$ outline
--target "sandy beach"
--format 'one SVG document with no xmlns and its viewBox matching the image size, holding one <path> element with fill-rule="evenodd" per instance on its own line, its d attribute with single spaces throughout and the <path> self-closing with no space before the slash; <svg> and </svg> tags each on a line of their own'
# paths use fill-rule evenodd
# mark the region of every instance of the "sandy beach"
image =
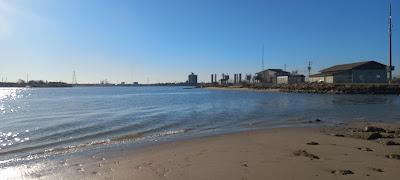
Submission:
<svg viewBox="0 0 400 180">
<path fill-rule="evenodd" d="M 321 127 L 289 128 L 280 128 L 230 134 L 179 141 L 147 146 L 143 148 L 123 150 L 112 153 L 102 153 L 89 156 L 69 159 L 63 162 L 49 162 L 33 167 L 25 172 L 20 168 L 17 174 L 24 178 L 55 179 L 169 179 L 173 180 L 186 179 L 299 179 L 397 179 L 400 175 L 400 161 L 396 155 L 400 153 L 400 140 L 399 136 L 400 130 L 398 124 L 373 124 L 384 129 L 384 133 L 380 128 L 364 130 L 366 126 L 376 127 L 365 123 L 354 123 L 349 125 L 326 128 Z M 379 133 L 383 137 L 367 140 L 372 134 Z"/>
</svg>

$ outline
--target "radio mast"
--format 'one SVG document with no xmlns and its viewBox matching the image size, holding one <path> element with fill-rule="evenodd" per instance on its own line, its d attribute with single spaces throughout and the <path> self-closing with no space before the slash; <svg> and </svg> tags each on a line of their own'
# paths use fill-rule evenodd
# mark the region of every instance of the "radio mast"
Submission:
<svg viewBox="0 0 400 180">
<path fill-rule="evenodd" d="M 389 24 L 389 62 L 388 73 L 389 83 L 393 82 L 392 81 L 392 72 L 394 68 L 393 69 L 392 62 L 392 15 L 391 0 L 389 2 L 389 20 L 388 18 Z"/>
<path fill-rule="evenodd" d="M 70 84 L 76 85 L 77 84 L 77 80 L 75 71 L 73 71 L 72 83 Z"/>
</svg>

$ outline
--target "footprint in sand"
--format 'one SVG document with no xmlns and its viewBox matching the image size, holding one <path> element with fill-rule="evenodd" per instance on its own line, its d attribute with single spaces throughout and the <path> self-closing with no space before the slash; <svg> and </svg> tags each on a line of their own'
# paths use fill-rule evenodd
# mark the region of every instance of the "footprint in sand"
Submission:
<svg viewBox="0 0 400 180">
<path fill-rule="evenodd" d="M 379 172 L 384 172 L 382 169 L 378 168 L 371 168 L 372 171 Z"/>
<path fill-rule="evenodd" d="M 294 154 L 292 155 L 297 156 L 302 156 L 310 158 L 310 160 L 316 159 L 320 159 L 318 156 L 307 152 L 308 151 L 302 150 L 298 150 L 292 153 Z"/>
<path fill-rule="evenodd" d="M 370 151 L 374 151 L 373 150 L 367 147 L 357 147 L 358 150 L 372 152 Z"/>
<path fill-rule="evenodd" d="M 240 162 L 241 166 L 245 167 L 249 167 L 247 162 L 245 160 L 244 162 Z"/>
<path fill-rule="evenodd" d="M 312 141 L 305 144 L 309 145 L 319 145 L 319 143 L 317 142 Z"/>
</svg>

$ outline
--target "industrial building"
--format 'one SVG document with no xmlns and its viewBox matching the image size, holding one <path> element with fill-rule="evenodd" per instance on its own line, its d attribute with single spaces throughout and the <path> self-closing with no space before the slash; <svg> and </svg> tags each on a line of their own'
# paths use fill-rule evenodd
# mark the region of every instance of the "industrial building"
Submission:
<svg viewBox="0 0 400 180">
<path fill-rule="evenodd" d="M 289 73 L 291 72 L 284 71 L 281 69 L 269 69 L 256 73 L 256 79 L 257 79 L 259 83 L 279 84 L 291 84 L 304 83 L 305 81 L 305 77 L 306 76 L 295 73 L 296 74 Z"/>
<path fill-rule="evenodd" d="M 268 83 L 277 84 L 277 77 L 280 76 L 290 76 L 290 73 L 282 70 L 283 69 L 269 69 L 256 73 L 256 79 L 257 79 L 259 83 Z"/>
<path fill-rule="evenodd" d="M 191 86 L 196 86 L 197 84 L 197 75 L 196 75 L 192 72 L 188 77 L 188 79 L 187 84 Z"/>
<path fill-rule="evenodd" d="M 305 77 L 304 75 L 292 74 L 288 76 L 278 76 L 277 79 L 277 84 L 293 84 L 304 83 L 305 81 Z"/>
<path fill-rule="evenodd" d="M 310 75 L 309 80 L 311 82 L 339 83 L 385 83 L 388 81 L 387 74 L 387 66 L 383 64 L 379 63 L 375 61 L 365 61 L 359 62 L 349 64 L 345 64 L 337 65 L 321 70 L 319 74 Z"/>
</svg>

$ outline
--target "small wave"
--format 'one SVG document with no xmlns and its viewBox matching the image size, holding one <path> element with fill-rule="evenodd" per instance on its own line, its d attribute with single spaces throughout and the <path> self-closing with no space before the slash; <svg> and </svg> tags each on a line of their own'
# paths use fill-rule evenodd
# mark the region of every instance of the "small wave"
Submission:
<svg viewBox="0 0 400 180">
<path fill-rule="evenodd" d="M 181 133 L 184 133 L 188 131 L 187 129 L 181 129 L 179 130 L 172 130 L 166 131 L 159 133 L 158 133 L 147 137 L 150 138 L 154 138 L 167 136 Z"/>
<path fill-rule="evenodd" d="M 101 145 L 113 144 L 117 144 L 122 142 L 135 141 L 140 141 L 149 139 L 156 139 L 162 137 L 188 132 L 191 129 L 179 129 L 177 130 L 171 130 L 165 131 L 158 133 L 145 136 L 146 132 L 137 133 L 124 135 L 105 140 L 98 140 L 87 143 L 77 144 L 78 145 L 73 145 L 62 147 L 58 147 L 46 149 L 44 151 L 33 153 L 35 154 L 30 154 L 24 157 L 16 158 L 5 160 L 0 160 L 0 165 L 18 161 L 37 159 L 41 157 L 46 157 L 52 154 L 54 155 L 59 154 L 71 152 L 75 152 L 83 149 Z M 37 147 L 28 147 L 14 150 L 0 153 L 2 155 L 28 151 L 30 150 L 37 149 Z"/>
<path fill-rule="evenodd" d="M 190 130 L 191 129 L 181 129 L 177 130 L 172 130 L 164 131 L 159 133 L 153 134 L 147 136 L 143 135 L 147 133 L 146 132 L 131 134 L 115 137 L 110 140 L 111 142 L 115 142 L 132 141 L 137 140 L 152 139 L 156 138 L 161 137 L 178 134 L 180 133 L 184 133 Z"/>
<path fill-rule="evenodd" d="M 131 134 L 120 136 L 115 137 L 110 139 L 111 142 L 118 142 L 125 141 L 129 141 L 141 138 L 143 136 L 142 133 L 134 133 L 136 134 Z"/>
<path fill-rule="evenodd" d="M 115 137 L 110 139 L 104 140 L 92 141 L 92 142 L 75 145 L 71 145 L 66 147 L 57 148 L 53 148 L 45 150 L 46 153 L 67 152 L 80 149 L 91 147 L 99 145 L 112 144 L 129 141 L 136 141 L 148 139 L 152 139 L 176 134 L 183 133 L 189 131 L 186 129 L 181 129 L 179 130 L 171 130 L 162 132 L 148 136 L 144 136 L 143 133 L 137 133 L 124 135 Z"/>
</svg>

